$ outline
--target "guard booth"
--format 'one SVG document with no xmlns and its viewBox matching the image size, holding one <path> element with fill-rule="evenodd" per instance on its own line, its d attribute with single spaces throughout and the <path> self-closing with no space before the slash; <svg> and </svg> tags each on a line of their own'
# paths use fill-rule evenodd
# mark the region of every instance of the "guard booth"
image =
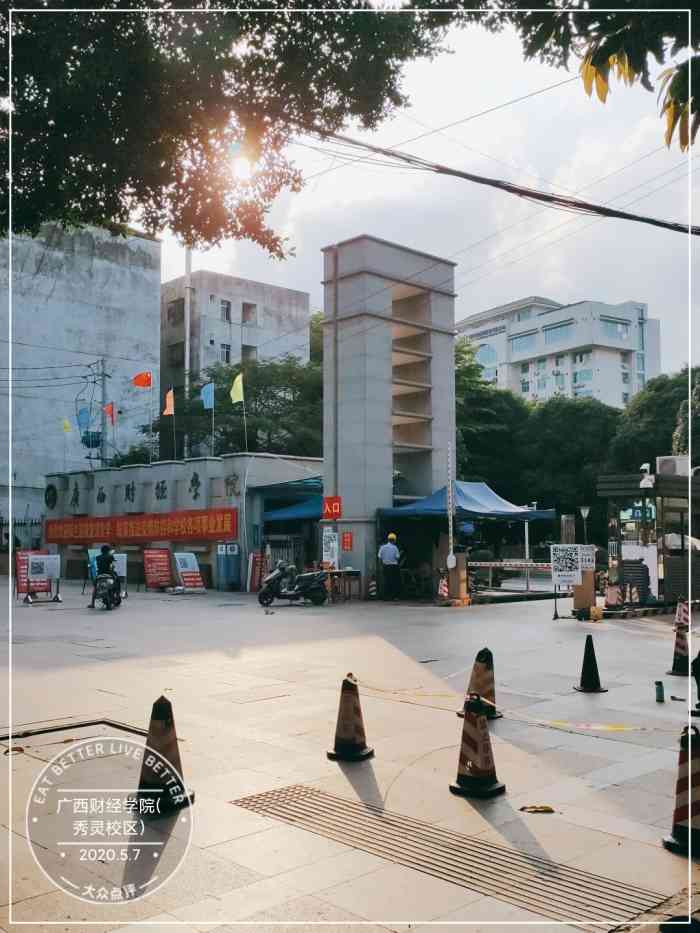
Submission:
<svg viewBox="0 0 700 933">
<path fill-rule="evenodd" d="M 689 475 L 687 458 L 677 457 L 657 458 L 657 473 L 605 474 L 598 478 L 597 495 L 607 500 L 608 524 L 609 583 L 625 588 L 636 587 L 641 601 L 658 600 L 670 604 L 688 598 L 691 567 L 693 592 L 700 592 L 700 540 L 689 533 L 700 519 L 700 478 Z"/>
</svg>

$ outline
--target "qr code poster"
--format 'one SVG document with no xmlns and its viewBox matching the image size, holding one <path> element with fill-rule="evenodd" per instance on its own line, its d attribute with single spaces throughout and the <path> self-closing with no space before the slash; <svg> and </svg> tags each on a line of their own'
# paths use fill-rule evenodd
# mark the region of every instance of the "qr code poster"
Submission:
<svg viewBox="0 0 700 933">
<path fill-rule="evenodd" d="M 596 556 L 596 545 L 579 545 L 581 556 L 581 570 L 595 570 Z"/>
<path fill-rule="evenodd" d="M 60 555 L 44 555 L 30 556 L 28 563 L 28 569 L 27 573 L 28 579 L 34 581 L 39 580 L 58 579 L 60 576 Z"/>
<path fill-rule="evenodd" d="M 582 581 L 581 570 L 581 559 L 579 546 L 572 544 L 550 545 L 551 551 L 552 579 L 553 584 L 567 586 L 580 585 Z"/>
</svg>

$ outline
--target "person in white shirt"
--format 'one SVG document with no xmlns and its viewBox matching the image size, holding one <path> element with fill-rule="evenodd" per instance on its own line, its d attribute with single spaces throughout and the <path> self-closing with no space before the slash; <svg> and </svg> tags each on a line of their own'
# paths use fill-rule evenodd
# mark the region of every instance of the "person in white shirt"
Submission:
<svg viewBox="0 0 700 933">
<path fill-rule="evenodd" d="M 379 548 L 378 557 L 381 563 L 383 572 L 383 597 L 387 600 L 398 600 L 400 592 L 400 572 L 399 565 L 400 553 L 396 543 L 397 538 L 393 532 L 387 536 L 387 541 Z"/>
</svg>

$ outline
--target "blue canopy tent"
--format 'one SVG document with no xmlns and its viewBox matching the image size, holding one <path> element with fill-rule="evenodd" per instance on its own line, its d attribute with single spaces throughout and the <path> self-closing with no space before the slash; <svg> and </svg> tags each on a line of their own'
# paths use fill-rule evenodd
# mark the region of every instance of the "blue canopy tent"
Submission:
<svg viewBox="0 0 700 933">
<path fill-rule="evenodd" d="M 502 498 L 483 482 L 475 482 L 453 481 L 453 496 L 455 515 L 460 519 L 492 519 L 529 522 L 537 520 L 553 520 L 557 517 L 555 509 L 535 509 L 515 505 Z M 403 506 L 378 510 L 381 518 L 438 517 L 447 515 L 447 486 L 427 497 Z"/>
<path fill-rule="evenodd" d="M 264 512 L 263 517 L 263 522 L 276 521 L 315 520 L 320 522 L 322 510 L 322 495 L 316 495 L 285 507 Z"/>
</svg>

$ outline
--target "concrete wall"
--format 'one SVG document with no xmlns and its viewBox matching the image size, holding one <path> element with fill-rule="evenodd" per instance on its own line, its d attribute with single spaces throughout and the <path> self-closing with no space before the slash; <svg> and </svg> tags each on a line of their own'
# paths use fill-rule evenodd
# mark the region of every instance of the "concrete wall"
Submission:
<svg viewBox="0 0 700 933">
<path fill-rule="evenodd" d="M 131 387 L 132 375 L 147 368 L 153 372 L 157 401 L 159 364 L 160 242 L 141 236 L 115 237 L 99 229 L 67 230 L 47 224 L 36 238 L 13 237 L 12 282 L 13 361 L 2 364 L 13 367 L 13 470 L 16 475 L 14 515 L 18 519 L 43 515 L 44 474 L 64 468 L 71 470 L 85 467 L 87 453 L 100 454 L 82 447 L 75 418 L 76 408 L 92 406 L 94 431 L 100 429 L 100 389 L 81 380 L 90 373 L 89 365 L 104 356 L 107 364 L 107 400 L 121 410 L 115 431 L 108 427 L 108 456 L 114 455 L 114 445 L 121 451 L 142 440 L 137 428 L 148 421 L 148 391 Z M 3 379 L 0 419 L 0 514 L 8 515 L 8 382 Z M 10 276 L 6 243 L 0 257 L 0 332 L 8 333 L 10 313 L 8 291 Z M 71 422 L 71 433 L 63 433 L 63 418 Z"/>
</svg>

